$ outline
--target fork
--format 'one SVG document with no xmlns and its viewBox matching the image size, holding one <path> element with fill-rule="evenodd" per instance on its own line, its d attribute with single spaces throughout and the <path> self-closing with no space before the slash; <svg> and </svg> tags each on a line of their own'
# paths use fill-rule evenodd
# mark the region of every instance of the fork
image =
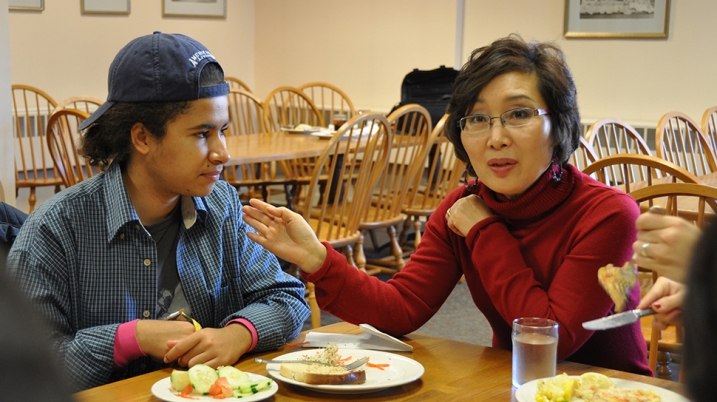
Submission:
<svg viewBox="0 0 717 402">
<path fill-rule="evenodd" d="M 328 365 L 330 364 L 318 361 L 306 360 L 294 360 L 270 359 L 254 358 L 255 362 L 262 363 L 278 363 L 294 363 L 313 364 Z M 363 357 L 349 364 L 342 367 L 348 371 L 353 370 L 360 367 L 369 361 L 369 357 Z"/>
<path fill-rule="evenodd" d="M 369 358 L 365 356 L 349 364 L 344 366 L 344 370 L 350 371 L 358 368 L 367 363 L 369 359 Z"/>
<path fill-rule="evenodd" d="M 328 366 L 330 364 L 323 362 L 310 360 L 300 359 L 296 359 L 292 360 L 292 359 L 287 360 L 283 359 L 270 359 L 254 358 L 255 362 L 260 363 L 272 364 L 274 363 L 278 364 L 283 363 L 292 363 L 315 364 L 324 365 Z"/>
</svg>

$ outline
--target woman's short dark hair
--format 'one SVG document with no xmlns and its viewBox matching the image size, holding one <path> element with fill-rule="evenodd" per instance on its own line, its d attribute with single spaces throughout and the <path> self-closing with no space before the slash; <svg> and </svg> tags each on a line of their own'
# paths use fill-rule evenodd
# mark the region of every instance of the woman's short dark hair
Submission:
<svg viewBox="0 0 717 402">
<path fill-rule="evenodd" d="M 87 160 L 90 165 L 105 168 L 112 162 L 125 163 L 130 156 L 132 147 L 130 133 L 133 126 L 137 123 L 143 124 L 154 137 L 159 139 L 163 138 L 166 133 L 167 124 L 183 113 L 189 108 L 191 101 L 177 101 L 173 102 L 146 102 L 138 103 L 118 102 L 109 109 L 91 126 L 87 129 L 81 140 L 79 151 Z M 224 82 L 224 75 L 220 66 L 215 63 L 209 63 L 202 70 L 200 76 L 200 85 L 204 86 L 220 84 Z"/>
<path fill-rule="evenodd" d="M 578 109 L 576 88 L 562 51 L 554 44 L 534 41 L 526 42 L 518 35 L 513 34 L 507 37 L 496 40 L 491 45 L 482 47 L 473 51 L 469 60 L 462 68 L 454 83 L 452 98 L 448 107 L 449 118 L 446 123 L 446 133 L 455 147 L 458 158 L 468 164 L 469 174 L 475 175 L 467 153 L 461 142 L 459 120 L 471 111 L 481 90 L 495 78 L 503 74 L 511 72 L 534 73 L 538 79 L 538 88 L 550 113 L 554 143 L 553 156 L 559 164 L 564 165 L 579 144 L 581 133 L 580 117 Z"/>
<path fill-rule="evenodd" d="M 688 272 L 686 281 L 687 289 L 683 306 L 684 342 L 684 353 L 683 368 L 685 372 L 685 381 L 688 393 L 692 401 L 700 402 L 705 401 L 714 401 L 717 394 L 717 384 L 714 373 L 714 363 L 717 358 L 717 343 L 715 343 L 715 334 L 717 334 L 717 297 L 715 291 L 717 287 L 717 248 L 713 247 L 717 239 L 717 223 L 713 221 L 708 225 L 696 246 Z"/>
</svg>

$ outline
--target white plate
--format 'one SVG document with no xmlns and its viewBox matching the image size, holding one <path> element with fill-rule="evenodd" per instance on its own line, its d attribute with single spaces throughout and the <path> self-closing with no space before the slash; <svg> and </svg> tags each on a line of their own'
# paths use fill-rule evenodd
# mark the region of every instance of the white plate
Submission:
<svg viewBox="0 0 717 402">
<path fill-rule="evenodd" d="M 306 127 L 305 129 L 301 130 L 295 129 L 291 126 L 285 126 L 281 127 L 282 132 L 283 131 L 294 134 L 310 134 L 320 132 L 324 132 L 329 131 L 327 128 L 318 126 Z"/>
<path fill-rule="evenodd" d="M 322 139 L 331 139 L 335 135 L 336 131 L 330 131 L 326 130 L 328 131 L 320 131 L 311 133 L 311 135 Z"/>
<path fill-rule="evenodd" d="M 280 364 L 267 364 L 268 374 L 276 380 L 325 393 L 350 394 L 359 394 L 379 391 L 384 389 L 409 383 L 418 379 L 424 374 L 424 367 L 413 359 L 392 353 L 362 349 L 340 349 L 339 353 L 343 358 L 350 357 L 349 362 L 365 356 L 369 357 L 372 364 L 390 364 L 382 369 L 363 366 L 366 373 L 366 382 L 362 384 L 330 385 L 314 385 L 308 384 L 284 377 L 280 373 Z M 290 353 L 274 358 L 277 359 L 299 359 L 320 351 L 320 349 L 314 350 L 304 350 Z"/>
<path fill-rule="evenodd" d="M 154 396 L 164 401 L 173 402 L 187 402 L 189 399 L 178 396 L 179 392 L 175 391 L 171 386 L 171 382 L 169 377 L 168 377 L 157 382 L 152 386 L 151 391 Z M 241 398 L 241 401 L 245 401 L 247 402 L 264 400 L 275 394 L 278 390 L 278 385 L 274 380 L 268 390 L 261 391 L 251 396 Z M 207 401 L 216 401 L 218 400 L 209 395 L 203 396 L 192 394 L 191 396 L 193 399 Z M 267 377 L 260 375 L 251 373 L 247 373 L 251 381 L 259 381 L 257 380 L 267 379 Z M 235 398 L 227 398 L 230 399 L 237 399 Z"/>
<path fill-rule="evenodd" d="M 688 402 L 688 399 L 672 391 L 649 384 L 633 381 L 615 378 L 611 378 L 616 387 L 621 388 L 627 388 L 651 390 L 661 397 L 661 402 Z M 524 384 L 518 388 L 515 394 L 516 400 L 519 402 L 534 402 L 537 389 L 537 379 Z M 582 401 L 582 399 L 575 398 L 574 401 Z M 578 378 L 578 376 L 570 376 L 574 378 Z"/>
</svg>

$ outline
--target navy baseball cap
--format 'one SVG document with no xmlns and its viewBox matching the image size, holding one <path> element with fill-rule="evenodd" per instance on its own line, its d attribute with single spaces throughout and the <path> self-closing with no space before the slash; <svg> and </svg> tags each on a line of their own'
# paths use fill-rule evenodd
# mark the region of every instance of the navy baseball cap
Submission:
<svg viewBox="0 0 717 402">
<path fill-rule="evenodd" d="M 228 83 L 206 86 L 200 86 L 200 72 L 209 63 L 219 64 L 212 54 L 199 42 L 187 36 L 179 34 L 165 34 L 157 31 L 152 34 L 134 39 L 119 51 L 110 66 L 108 78 L 108 100 L 80 125 L 80 131 L 90 126 L 117 102 L 157 102 L 188 101 L 225 95 L 230 92 Z"/>
</svg>

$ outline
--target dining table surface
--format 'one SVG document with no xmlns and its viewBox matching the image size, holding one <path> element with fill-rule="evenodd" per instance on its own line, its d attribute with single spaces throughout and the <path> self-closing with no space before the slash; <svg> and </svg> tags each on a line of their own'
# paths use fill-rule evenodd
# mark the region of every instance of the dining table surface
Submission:
<svg viewBox="0 0 717 402">
<path fill-rule="evenodd" d="M 321 137 L 308 134 L 295 134 L 283 131 L 250 134 L 226 136 L 226 145 L 230 158 L 226 165 L 236 165 L 277 161 L 320 156 L 328 142 L 326 137 Z"/>
<path fill-rule="evenodd" d="M 374 392 L 358 394 L 339 394 L 318 392 L 299 386 L 278 381 L 278 391 L 266 401 L 325 401 L 358 399 L 368 401 L 457 401 L 461 400 L 482 401 L 516 401 L 516 389 L 511 384 L 511 373 L 512 355 L 510 351 L 438 337 L 412 333 L 400 339 L 413 347 L 412 352 L 390 352 L 413 359 L 424 367 L 425 373 L 417 380 Z M 157 371 L 82 391 L 74 395 L 78 402 L 117 402 L 161 401 L 151 393 L 152 385 L 170 376 L 171 368 Z M 288 353 L 297 351 L 308 332 L 316 331 L 324 333 L 359 334 L 364 332 L 357 326 L 343 322 L 339 322 L 312 330 L 302 332 L 300 336 L 277 350 L 267 352 L 251 353 L 242 357 L 235 367 L 246 372 L 268 376 L 265 364 L 254 362 L 255 357 L 270 359 Z M 566 373 L 570 375 L 579 375 L 586 372 L 597 372 L 612 378 L 623 379 L 648 384 L 666 389 L 681 395 L 686 394 L 682 383 L 566 361 L 557 363 L 557 373 Z"/>
</svg>

